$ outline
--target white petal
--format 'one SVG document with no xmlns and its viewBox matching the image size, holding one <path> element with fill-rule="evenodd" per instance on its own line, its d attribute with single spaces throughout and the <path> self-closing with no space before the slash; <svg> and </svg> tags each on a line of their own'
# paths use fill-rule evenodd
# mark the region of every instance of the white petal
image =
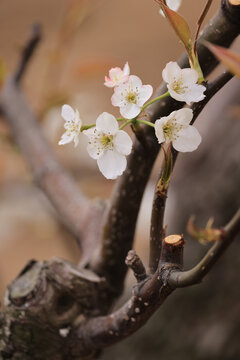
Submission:
<svg viewBox="0 0 240 360">
<path fill-rule="evenodd" d="M 75 134 L 73 141 L 74 139 L 74 145 L 76 148 L 79 142 L 79 134 Z"/>
<path fill-rule="evenodd" d="M 188 86 L 191 85 L 196 84 L 198 80 L 198 74 L 196 70 L 190 68 L 186 68 L 181 70 L 181 74 L 183 83 L 184 86 Z"/>
<path fill-rule="evenodd" d="M 110 88 L 114 87 L 115 85 L 113 81 L 109 78 L 106 76 L 105 75 L 105 80 L 104 85 Z"/>
<path fill-rule="evenodd" d="M 115 106 L 121 106 L 124 102 L 125 104 L 125 96 L 127 92 L 127 88 L 125 84 L 121 85 L 120 85 L 114 88 L 114 93 L 111 98 L 112 105 Z"/>
<path fill-rule="evenodd" d="M 99 133 L 96 128 L 97 127 L 94 127 L 90 128 L 86 130 L 83 131 L 83 135 L 84 134 L 90 138 L 95 137 L 99 134 Z"/>
<path fill-rule="evenodd" d="M 201 136 L 196 128 L 192 126 L 189 126 L 184 129 L 180 130 L 178 134 L 180 136 L 175 140 L 173 142 L 173 146 L 177 151 L 184 152 L 190 152 L 196 150 L 201 142 Z"/>
<path fill-rule="evenodd" d="M 129 76 L 129 78 L 128 82 L 124 85 L 128 86 L 128 90 L 129 88 L 134 91 L 142 87 L 142 82 L 140 78 L 134 75 L 130 75 L 132 76 Z"/>
<path fill-rule="evenodd" d="M 183 0 L 167 0 L 166 3 L 168 7 L 174 11 L 177 11 L 179 8 L 181 4 L 181 1 Z M 165 17 L 165 16 L 162 10 L 160 8 L 160 11 L 159 11 L 161 15 Z"/>
<path fill-rule="evenodd" d="M 181 4 L 181 0 L 167 0 L 166 2 L 168 7 L 173 10 L 176 11 L 178 10 Z"/>
<path fill-rule="evenodd" d="M 153 90 L 152 86 L 150 85 L 143 85 L 139 91 L 138 96 L 138 105 L 141 106 L 152 96 Z"/>
<path fill-rule="evenodd" d="M 178 110 L 171 113 L 170 115 L 171 117 L 176 119 L 176 122 L 182 125 L 189 125 L 193 117 L 193 113 L 192 109 L 187 108 L 183 108 L 183 109 Z"/>
<path fill-rule="evenodd" d="M 73 139 L 75 135 L 75 133 L 65 132 L 61 137 L 60 142 L 59 140 L 58 145 L 64 145 L 70 143 Z"/>
<path fill-rule="evenodd" d="M 106 134 L 113 135 L 117 132 L 119 127 L 116 119 L 112 114 L 105 112 L 103 112 L 103 113 L 99 115 L 96 121 L 96 127 L 98 131 L 101 131 Z"/>
<path fill-rule="evenodd" d="M 116 68 L 112 68 L 109 72 L 109 76 L 111 80 L 115 81 L 116 78 L 119 79 L 124 75 L 122 70 L 118 67 L 114 67 Z"/>
<path fill-rule="evenodd" d="M 127 163 L 126 158 L 126 157 L 113 150 L 107 150 L 100 159 L 97 160 L 97 163 L 102 174 L 108 179 L 115 179 L 123 173 L 126 168 Z"/>
<path fill-rule="evenodd" d="M 127 119 L 131 119 L 136 117 L 140 112 L 141 111 L 141 107 L 136 104 L 131 103 L 127 103 L 126 105 L 120 107 L 120 111 L 121 115 Z"/>
<path fill-rule="evenodd" d="M 75 112 L 75 120 L 74 118 L 75 125 L 76 123 L 79 127 L 79 132 L 82 125 L 82 121 L 80 117 L 79 111 L 77 109 Z"/>
<path fill-rule="evenodd" d="M 176 100 L 178 101 L 185 102 L 186 102 L 187 94 L 188 93 L 182 94 L 180 94 L 176 92 L 172 89 L 170 85 L 167 85 L 167 87 L 171 97 Z"/>
<path fill-rule="evenodd" d="M 187 95 L 186 99 L 186 103 L 189 104 L 192 102 L 198 102 L 204 99 L 205 97 L 204 93 L 206 89 L 206 87 L 202 85 L 195 84 L 193 85 L 192 85 L 188 94 Z"/>
<path fill-rule="evenodd" d="M 91 157 L 96 160 L 100 158 L 104 153 L 104 149 L 103 146 L 99 146 L 101 145 L 100 143 L 98 147 L 98 145 L 97 138 L 95 142 L 94 139 L 90 140 L 87 146 L 87 150 L 90 156 Z"/>
<path fill-rule="evenodd" d="M 165 141 L 165 139 L 163 131 L 163 127 L 166 122 L 167 122 L 168 118 L 169 117 L 163 117 L 163 118 L 156 120 L 155 125 L 155 134 L 157 138 L 159 143 L 161 143 Z"/>
<path fill-rule="evenodd" d="M 62 106 L 62 110 L 61 115 L 65 121 L 69 121 L 73 120 L 75 116 L 75 112 L 72 107 L 66 104 Z"/>
<path fill-rule="evenodd" d="M 125 155 L 129 155 L 131 151 L 132 147 L 132 141 L 130 137 L 125 131 L 121 130 L 119 130 L 115 136 L 114 139 L 114 146 L 115 148 L 120 154 Z"/>
<path fill-rule="evenodd" d="M 168 83 L 171 83 L 175 77 L 176 80 L 177 79 L 179 78 L 181 73 L 181 69 L 177 63 L 175 62 L 169 62 L 163 70 L 162 73 L 163 80 Z"/>
<path fill-rule="evenodd" d="M 104 149 L 100 142 L 99 138 L 98 137 L 99 133 L 96 128 L 97 127 L 94 127 L 83 131 L 83 134 L 87 136 L 89 139 L 88 145 L 87 146 L 87 150 L 90 156 L 91 157 L 96 160 L 102 156 L 104 152 Z"/>
<path fill-rule="evenodd" d="M 127 77 L 130 73 L 130 68 L 128 62 L 126 62 L 124 66 L 123 71 L 124 75 L 127 75 Z"/>
</svg>

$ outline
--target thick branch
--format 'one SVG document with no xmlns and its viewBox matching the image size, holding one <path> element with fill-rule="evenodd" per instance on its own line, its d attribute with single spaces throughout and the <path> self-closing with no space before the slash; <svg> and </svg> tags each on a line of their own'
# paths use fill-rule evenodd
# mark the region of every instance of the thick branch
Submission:
<svg viewBox="0 0 240 360">
<path fill-rule="evenodd" d="M 162 281 L 158 273 L 157 272 L 154 276 L 141 284 L 137 285 L 134 291 L 134 294 L 130 300 L 123 305 L 120 309 L 109 315 L 95 318 L 88 320 L 88 322 L 74 331 L 73 332 L 73 336 L 78 338 L 81 343 L 85 343 L 88 348 L 97 349 L 105 347 L 115 343 L 129 336 L 141 328 L 164 301 L 170 294 L 174 290 L 167 284 L 165 285 Z"/>
<path fill-rule="evenodd" d="M 240 229 L 240 208 L 233 218 L 222 230 L 222 235 L 220 240 L 217 240 L 204 257 L 194 268 L 188 271 L 182 272 L 177 271 L 173 271 L 169 277 L 168 281 L 171 286 L 178 287 L 183 287 L 190 286 L 197 283 L 201 282 L 202 280 L 211 269 L 216 262 L 229 246 L 237 235 L 239 235 Z"/>
<path fill-rule="evenodd" d="M 107 278 L 117 295 L 121 290 L 127 268 L 123 263 L 128 251 L 132 248 L 133 239 L 135 231 L 136 222 L 144 190 L 150 174 L 151 170 L 160 148 L 157 143 L 153 130 L 149 126 L 143 129 L 148 147 L 143 147 L 136 139 L 132 153 L 129 157 L 127 169 L 117 183 L 111 199 L 111 205 L 105 218 L 102 241 L 102 245 L 97 263 L 93 264 L 93 268 L 100 274 L 109 277 Z M 220 10 L 214 19 L 207 26 L 203 32 L 198 45 L 198 53 L 200 62 L 205 76 L 207 76 L 216 66 L 218 62 L 205 46 L 200 43 L 202 39 L 227 47 L 229 47 L 233 40 L 238 36 L 240 27 L 240 21 L 236 24 L 229 20 L 226 14 L 226 8 Z M 160 102 L 153 104 L 149 110 L 149 115 L 153 123 L 157 118 L 168 115 L 172 111 L 181 108 L 183 104 L 170 98 L 167 98 Z M 185 54 L 180 60 L 179 63 L 182 68 L 189 66 L 187 58 Z M 162 94 L 166 91 L 166 87 L 164 83 L 157 91 L 155 95 L 158 96 Z"/>
</svg>

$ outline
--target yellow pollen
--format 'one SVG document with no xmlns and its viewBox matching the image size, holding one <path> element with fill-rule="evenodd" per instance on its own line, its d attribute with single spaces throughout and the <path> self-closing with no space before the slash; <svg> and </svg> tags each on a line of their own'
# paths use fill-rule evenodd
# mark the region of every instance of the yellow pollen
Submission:
<svg viewBox="0 0 240 360">
<path fill-rule="evenodd" d="M 186 93 L 187 86 L 183 86 L 183 83 L 182 76 L 180 76 L 179 79 L 175 79 L 175 80 L 172 84 L 172 88 L 175 92 L 179 94 L 183 94 Z"/>
<path fill-rule="evenodd" d="M 132 92 L 130 92 L 128 93 L 126 98 L 127 102 L 131 103 L 136 104 L 137 100 L 136 98 L 136 94 Z"/>
<path fill-rule="evenodd" d="M 165 139 L 169 140 L 170 141 L 176 140 L 178 137 L 179 136 L 178 133 L 183 127 L 182 125 L 178 124 L 177 124 L 175 119 L 172 119 L 166 123 L 163 127 L 163 131 Z"/>
<path fill-rule="evenodd" d="M 67 130 L 70 132 L 78 132 L 79 130 L 79 124 L 77 124 L 73 121 L 69 121 L 66 125 Z"/>
<path fill-rule="evenodd" d="M 101 137 L 100 141 L 104 148 L 108 147 L 106 148 L 112 147 L 113 136 L 109 135 L 111 136 L 107 135 L 105 135 Z"/>
</svg>

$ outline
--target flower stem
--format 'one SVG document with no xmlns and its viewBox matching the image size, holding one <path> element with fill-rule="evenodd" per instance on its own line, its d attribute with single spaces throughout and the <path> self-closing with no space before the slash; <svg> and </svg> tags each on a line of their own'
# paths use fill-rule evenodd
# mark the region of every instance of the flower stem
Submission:
<svg viewBox="0 0 240 360">
<path fill-rule="evenodd" d="M 126 119 L 124 118 L 117 118 L 115 119 L 119 122 L 122 121 L 126 121 Z"/>
<path fill-rule="evenodd" d="M 166 97 L 170 96 L 170 94 L 167 90 L 167 92 L 160 96 L 155 98 L 156 99 L 153 99 L 147 103 L 142 107 L 141 112 L 145 110 L 148 106 L 156 102 L 157 101 L 158 101 Z"/>
<path fill-rule="evenodd" d="M 129 124 L 133 122 L 134 119 L 129 119 L 131 120 L 128 120 L 123 124 L 120 126 L 119 130 L 121 130 Z"/>
<path fill-rule="evenodd" d="M 80 131 L 83 132 L 81 131 L 87 130 L 96 126 L 96 124 L 91 124 L 93 125 L 85 125 L 81 126 L 81 127 Z"/>
<path fill-rule="evenodd" d="M 138 123 L 144 124 L 149 126 L 154 127 L 154 124 L 148 121 L 144 120 L 137 120 L 137 124 Z"/>
</svg>

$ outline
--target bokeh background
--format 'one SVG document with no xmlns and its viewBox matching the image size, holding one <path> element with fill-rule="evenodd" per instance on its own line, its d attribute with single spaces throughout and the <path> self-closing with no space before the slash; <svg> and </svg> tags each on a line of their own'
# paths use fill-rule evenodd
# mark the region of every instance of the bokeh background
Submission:
<svg viewBox="0 0 240 360">
<path fill-rule="evenodd" d="M 117 109 L 112 107 L 110 100 L 112 90 L 103 86 L 104 77 L 112 66 L 123 66 L 128 60 L 132 73 L 139 76 L 145 84 L 151 84 L 155 89 L 162 82 L 161 72 L 167 62 L 177 60 L 183 49 L 166 20 L 159 15 L 158 5 L 152 0 L 20 0 L 0 0 L 0 58 L 4 63 L 6 76 L 15 70 L 23 45 L 34 23 L 41 23 L 43 30 L 43 38 L 30 64 L 23 83 L 24 91 L 60 161 L 73 175 L 83 191 L 91 197 L 109 197 L 114 183 L 103 178 L 98 171 L 96 163 L 87 155 L 85 138 L 76 150 L 72 144 L 60 148 L 57 143 L 63 131 L 63 121 L 60 115 L 62 104 L 66 103 L 78 108 L 85 123 L 94 123 L 97 116 L 105 110 L 118 115 Z M 177 359 L 240 359 L 240 294 L 238 273 L 240 266 L 238 241 L 234 243 L 202 285 L 191 288 L 176 291 L 142 330 L 130 338 L 104 352 L 102 359 L 154 360 L 160 358 L 167 360 Z M 196 124 L 204 137 L 199 151 L 179 157 L 169 195 L 166 220 L 169 232 L 186 232 L 186 223 L 191 214 L 197 214 L 197 225 L 204 226 L 210 216 L 214 216 L 216 225 L 224 225 L 240 203 L 239 187 L 240 181 L 239 153 L 240 117 L 240 84 L 234 79 L 207 107 Z M 58 222 L 54 210 L 43 193 L 33 185 L 31 175 L 6 123 L 1 118 L 0 126 L 0 294 L 2 299 L 6 288 L 30 259 L 44 260 L 56 255 L 77 262 L 80 256 L 80 252 L 74 240 Z M 154 188 L 159 167 L 157 162 L 145 194 L 137 229 L 135 247 L 142 258 L 147 264 L 150 214 Z M 193 33 L 205 0 L 194 1 L 184 0 L 180 11 L 188 21 Z M 196 263 L 207 248 L 188 238 L 186 233 L 187 242 L 185 258 L 186 268 Z M 133 279 L 129 275 L 126 290 L 120 303 L 129 296 Z M 215 0 L 208 15 L 207 21 L 216 11 L 221 1 Z M 240 49 L 239 41 L 233 46 Z"/>
</svg>

